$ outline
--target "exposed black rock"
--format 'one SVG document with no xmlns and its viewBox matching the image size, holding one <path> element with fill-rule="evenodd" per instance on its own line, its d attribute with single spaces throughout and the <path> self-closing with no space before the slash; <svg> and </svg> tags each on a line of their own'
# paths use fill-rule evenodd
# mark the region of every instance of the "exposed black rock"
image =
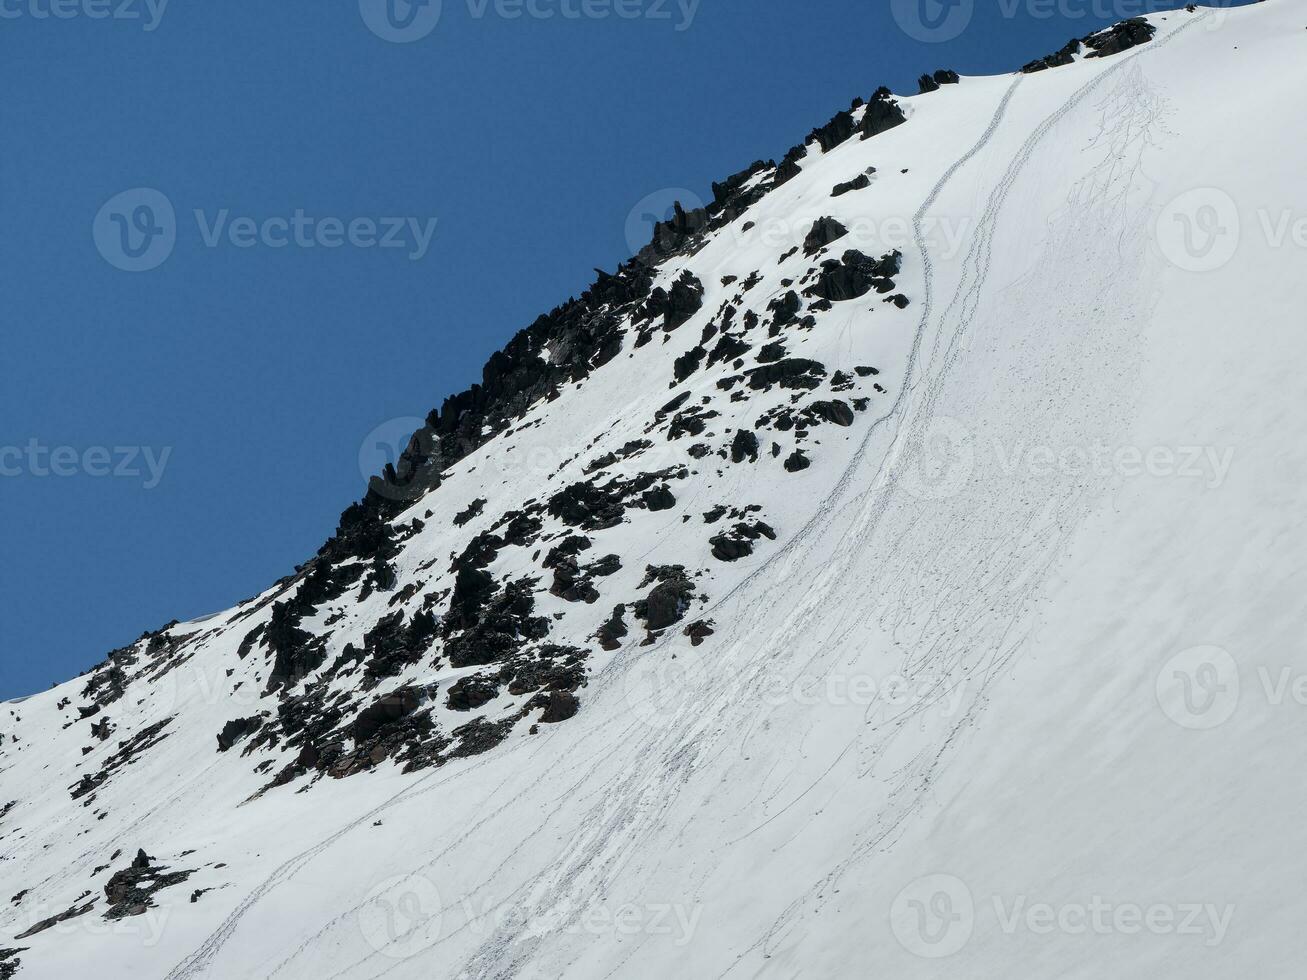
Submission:
<svg viewBox="0 0 1307 980">
<path fill-rule="evenodd" d="M 723 333 L 718 342 L 710 354 L 707 363 L 709 367 L 719 363 L 736 360 L 749 352 L 752 346 L 735 335 Z"/>
<path fill-rule="evenodd" d="M 625 509 L 626 485 L 617 480 L 600 487 L 588 482 L 579 482 L 571 485 L 553 495 L 548 502 L 548 513 L 569 526 L 591 531 L 609 528 L 621 523 Z"/>
<path fill-rule="evenodd" d="M 451 666 L 458 667 L 488 664 L 502 660 L 516 652 L 529 641 L 542 639 L 548 634 L 549 622 L 546 618 L 533 616 L 534 598 L 531 581 L 526 579 L 507 583 L 486 602 L 474 625 L 457 632 L 451 631 L 446 643 L 445 651 Z"/>
<path fill-rule="evenodd" d="M 804 411 L 808 421 L 812 422 L 819 420 L 832 423 L 843 427 L 852 426 L 855 417 L 853 411 L 845 401 L 838 399 L 832 400 L 819 400 L 811 402 Z"/>
<path fill-rule="evenodd" d="M 652 512 L 658 512 L 668 510 L 674 507 L 676 503 L 676 499 L 668 485 L 664 483 L 659 485 L 644 492 L 642 500 L 646 508 Z"/>
<path fill-rule="evenodd" d="M 919 81 L 920 93 L 925 94 L 939 90 L 942 85 L 960 83 L 960 77 L 957 73 L 950 70 L 941 69 L 930 75 L 922 75 Z"/>
<path fill-rule="evenodd" d="M 27 951 L 26 948 L 0 949 L 0 980 L 12 980 L 21 966 L 20 954 Z"/>
<path fill-rule="evenodd" d="M 550 590 L 551 594 L 570 602 L 579 602 L 592 603 L 598 600 L 599 594 L 594 585 L 594 579 L 614 575 L 621 567 L 620 557 L 610 554 L 582 568 L 578 564 L 575 559 L 567 558 L 560 561 L 554 568 L 554 580 Z"/>
<path fill-rule="evenodd" d="M 516 720 L 511 718 L 495 723 L 491 723 L 482 718 L 478 718 L 451 732 L 458 744 L 449 752 L 449 759 L 467 757 L 483 754 L 499 745 L 510 733 Z"/>
<path fill-rule="evenodd" d="M 815 284 L 804 291 L 804 295 L 834 302 L 848 301 L 865 295 L 873 289 L 882 294 L 891 292 L 895 287 L 895 281 L 890 277 L 900 274 L 902 254 L 897 250 L 873 261 L 858 250 L 850 250 L 845 252 L 840 261 L 828 260 L 822 263 L 820 274 Z"/>
<path fill-rule="evenodd" d="M 76 785 L 70 788 L 70 795 L 75 801 L 93 793 L 117 772 L 166 738 L 169 733 L 165 731 L 175 718 L 169 717 L 142 729 L 128 739 L 119 742 L 117 750 L 105 761 L 101 770 L 93 774 L 84 774 Z"/>
<path fill-rule="evenodd" d="M 751 462 L 756 462 L 758 457 L 759 443 L 755 433 L 741 428 L 736 433 L 732 443 L 731 452 L 731 460 L 735 463 L 742 463 L 746 458 Z"/>
<path fill-rule="evenodd" d="M 764 390 L 775 384 L 788 389 L 814 389 L 820 386 L 821 380 L 827 375 L 824 366 L 818 362 L 802 358 L 787 358 L 746 371 L 750 388 L 757 390 Z"/>
<path fill-rule="evenodd" d="M 1156 34 L 1156 27 L 1143 17 L 1137 17 L 1116 24 L 1105 30 L 1084 38 L 1084 43 L 1093 51 L 1085 57 L 1110 57 L 1152 40 Z"/>
<path fill-rule="evenodd" d="M 673 441 L 685 435 L 699 436 L 707 429 L 707 422 L 721 414 L 713 410 L 697 406 L 685 410 L 677 414 L 673 419 L 668 430 L 668 439 Z"/>
<path fill-rule="evenodd" d="M 406 667 L 419 662 L 426 656 L 438 632 L 438 624 L 430 612 L 421 609 L 406 625 L 402 611 L 397 611 L 381 619 L 364 637 L 365 671 L 363 685 L 364 689 L 375 687 L 382 679 L 399 675 Z"/>
<path fill-rule="evenodd" d="M 248 718 L 237 719 L 227 722 L 222 731 L 217 735 L 218 751 L 225 752 L 229 750 L 240 741 L 260 728 L 263 720 L 258 716 Z"/>
<path fill-rule="evenodd" d="M 697 647 L 701 645 L 708 637 L 714 635 L 714 631 L 712 621 L 698 621 L 686 627 L 682 634 L 690 639 L 692 646 Z"/>
<path fill-rule="evenodd" d="M 832 190 L 831 197 L 839 197 L 856 190 L 867 189 L 871 184 L 871 180 L 868 175 L 862 174 L 849 181 L 836 184 Z"/>
<path fill-rule="evenodd" d="M 141 849 L 131 866 L 114 874 L 105 886 L 104 890 L 109 907 L 103 916 L 110 921 L 143 914 L 154 905 L 153 896 L 163 889 L 177 885 L 187 880 L 195 872 L 191 871 L 168 872 L 167 866 L 154 866 L 153 860 Z"/>
<path fill-rule="evenodd" d="M 455 711 L 469 711 L 476 710 L 499 696 L 500 688 L 492 678 L 477 675 L 462 678 L 449 689 L 447 700 L 447 707 Z"/>
<path fill-rule="evenodd" d="M 774 180 L 775 186 L 781 186 L 796 177 L 802 172 L 797 162 L 807 156 L 806 146 L 797 145 L 788 151 L 777 168 Z"/>
<path fill-rule="evenodd" d="M 591 548 L 591 542 L 589 538 L 578 535 L 568 535 L 552 548 L 547 555 L 543 563 L 544 568 L 554 568 L 566 558 L 574 557 Z"/>
<path fill-rule="evenodd" d="M 682 619 L 688 609 L 694 593 L 693 586 L 683 566 L 648 566 L 645 579 L 641 584 L 641 588 L 657 583 L 646 598 L 636 602 L 633 608 L 636 618 L 644 620 L 647 629 L 651 631 L 666 629 Z"/>
<path fill-rule="evenodd" d="M 62 923 L 86 914 L 94 908 L 95 901 L 93 900 L 80 906 L 75 904 L 63 912 L 39 921 L 23 932 L 15 936 L 15 941 L 20 941 L 46 931 Z M 0 977 L 13 976 L 19 963 L 11 961 L 14 970 L 8 973 L 3 972 L 4 959 L 0 958 Z M 21 951 L 15 950 L 6 950 L 5 953 L 15 953 Z"/>
<path fill-rule="evenodd" d="M 579 709 L 579 703 L 574 694 L 569 691 L 563 690 L 537 696 L 528 707 L 543 706 L 544 710 L 540 718 L 540 723 L 553 724 L 565 721 L 576 715 Z"/>
<path fill-rule="evenodd" d="M 1156 27 L 1143 18 L 1137 17 L 1114 25 L 1104 30 L 1080 39 L 1074 39 L 1057 52 L 1029 63 L 1022 68 L 1022 72 L 1029 74 L 1074 63 L 1076 56 L 1084 46 L 1091 49 L 1084 57 L 1110 57 L 1152 40 L 1156 33 Z"/>
<path fill-rule="evenodd" d="M 728 531 L 712 537 L 710 541 L 713 556 L 721 561 L 732 562 L 751 555 L 754 549 L 753 542 L 763 537 L 773 540 L 777 539 L 775 531 L 765 523 L 759 521 L 751 523 L 738 523 Z"/>
<path fill-rule="evenodd" d="M 624 620 L 624 606 L 618 604 L 614 609 L 609 619 L 600 627 L 595 636 L 603 649 L 610 652 L 619 648 L 621 640 L 628 635 L 629 630 Z"/>
<path fill-rule="evenodd" d="M 381 697 L 359 712 L 350 727 L 350 733 L 356 744 L 361 744 L 373 739 L 417 710 L 425 702 L 427 692 L 414 688 L 406 687 Z"/>
<path fill-rule="evenodd" d="M 510 694 L 516 696 L 541 690 L 564 690 L 573 692 L 585 684 L 585 662 L 590 654 L 585 649 L 553 644 L 544 644 L 538 650 L 534 658 L 521 660 L 502 670 L 496 675 L 498 679 L 508 678 L 508 690 Z"/>
<path fill-rule="evenodd" d="M 852 137 L 856 130 L 853 114 L 846 110 L 839 113 L 829 122 L 824 126 L 814 129 L 808 138 L 807 142 L 815 140 L 819 143 L 823 152 L 828 152 Z"/>
<path fill-rule="evenodd" d="M 633 440 L 626 443 L 621 449 L 604 455 L 593 460 L 585 466 L 584 472 L 588 474 L 611 466 L 622 460 L 641 453 L 645 450 L 652 447 L 652 442 L 645 440 Z"/>
<path fill-rule="evenodd" d="M 806 469 L 811 465 L 809 459 L 800 449 L 796 449 L 784 462 L 783 466 L 786 471 L 792 473 L 801 471 Z"/>
<path fill-rule="evenodd" d="M 487 502 L 485 499 L 479 498 L 468 505 L 464 510 L 454 517 L 453 522 L 455 526 L 462 527 L 481 514 Z"/>
<path fill-rule="evenodd" d="M 652 291 L 645 305 L 638 311 L 637 320 L 661 320 L 663 331 L 670 332 L 676 330 L 702 308 L 704 289 L 702 283 L 687 270 L 677 280 L 669 291 L 659 287 Z"/>
<path fill-rule="evenodd" d="M 674 376 L 677 383 L 683 382 L 698 369 L 707 353 L 704 347 L 697 346 L 674 360 L 673 370 Z"/>
<path fill-rule="evenodd" d="M 888 88 L 882 87 L 876 91 L 868 103 L 859 130 L 864 141 L 898 126 L 906 122 L 906 116 Z"/>
<path fill-rule="evenodd" d="M 804 255 L 811 256 L 817 254 L 821 249 L 847 235 L 848 231 L 840 222 L 830 217 L 822 217 L 816 221 L 806 236 L 804 242 Z"/>
<path fill-rule="evenodd" d="M 772 314 L 772 330 L 773 334 L 783 327 L 795 321 L 798 313 L 802 308 L 802 301 L 795 291 L 791 290 L 771 301 L 768 306 L 768 312 Z"/>
</svg>

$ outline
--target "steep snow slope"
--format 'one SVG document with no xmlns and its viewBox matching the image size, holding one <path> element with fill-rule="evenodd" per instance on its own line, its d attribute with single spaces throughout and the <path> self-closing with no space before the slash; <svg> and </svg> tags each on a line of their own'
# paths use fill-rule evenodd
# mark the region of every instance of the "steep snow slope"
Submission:
<svg viewBox="0 0 1307 980">
<path fill-rule="evenodd" d="M 1304 475 L 1300 248 L 1291 230 L 1302 205 L 1305 20 L 1292 0 L 1152 17 L 1154 39 L 1031 74 L 965 80 L 897 103 L 877 95 L 777 166 L 758 165 L 719 189 L 718 205 L 662 228 L 657 245 L 491 365 L 484 388 L 442 412 L 301 573 L 239 608 L 147 636 L 85 679 L 4 708 L 0 764 L 0 933 L 23 977 L 313 978 L 706 976 L 1279 976 L 1295 974 L 1303 792 L 1292 776 L 1306 708 L 1296 699 L 1304 533 L 1291 511 Z M 873 167 L 867 186 L 831 195 Z"/>
</svg>

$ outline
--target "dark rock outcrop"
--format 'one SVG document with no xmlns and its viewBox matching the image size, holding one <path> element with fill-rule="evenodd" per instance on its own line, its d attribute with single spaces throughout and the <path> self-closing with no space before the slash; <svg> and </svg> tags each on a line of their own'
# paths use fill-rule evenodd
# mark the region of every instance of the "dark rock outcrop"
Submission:
<svg viewBox="0 0 1307 980">
<path fill-rule="evenodd" d="M 759 445 L 758 439 L 755 433 L 741 428 L 736 433 L 732 443 L 731 452 L 731 459 L 733 463 L 740 463 L 747 459 L 751 462 L 756 462 L 758 457 Z"/>
<path fill-rule="evenodd" d="M 247 718 L 237 719 L 228 722 L 217 736 L 218 752 L 225 752 L 229 750 L 240 741 L 257 730 L 262 725 L 262 719 L 257 716 Z"/>
<path fill-rule="evenodd" d="M 784 462 L 783 466 L 786 471 L 792 473 L 799 472 L 806 469 L 811 465 L 810 461 L 802 450 L 796 449 Z"/>
<path fill-rule="evenodd" d="M 154 905 L 153 896 L 163 889 L 182 883 L 192 875 L 193 871 L 169 872 L 166 866 L 154 866 L 154 860 L 139 849 L 136 858 L 129 867 L 114 874 L 106 884 L 104 890 L 109 907 L 103 916 L 110 921 L 143 914 Z"/>
<path fill-rule="evenodd" d="M 849 181 L 836 184 L 832 190 L 831 197 L 839 197 L 854 191 L 868 188 L 871 184 L 870 176 L 866 174 L 862 174 Z"/>
<path fill-rule="evenodd" d="M 871 138 L 905 123 L 906 117 L 901 107 L 888 88 L 882 87 L 875 92 L 867 104 L 859 129 L 863 140 Z"/>
<path fill-rule="evenodd" d="M 882 294 L 892 292 L 897 286 L 892 278 L 901 271 L 901 253 L 897 251 L 888 254 L 877 260 L 872 260 L 858 250 L 847 250 L 839 261 L 829 260 L 822 263 L 820 274 L 816 283 L 804 291 L 803 295 L 833 302 L 840 302 L 860 298 L 873 289 Z"/>
<path fill-rule="evenodd" d="M 668 628 L 683 618 L 689 607 L 693 594 L 693 587 L 683 566 L 648 566 L 646 576 L 640 587 L 656 583 L 646 598 L 634 603 L 634 615 L 644 621 L 648 630 L 657 631 Z"/>
<path fill-rule="evenodd" d="M 959 74 L 951 70 L 941 69 L 932 74 L 923 74 L 919 80 L 920 93 L 925 94 L 939 90 L 941 86 L 949 84 L 957 84 L 961 81 Z"/>
<path fill-rule="evenodd" d="M 804 255 L 811 256 L 817 254 L 821 249 L 847 235 L 848 231 L 840 222 L 830 217 L 822 217 L 816 221 L 806 236 L 804 242 Z"/>
<path fill-rule="evenodd" d="M 1057 52 L 1030 62 L 1022 68 L 1022 72 L 1029 74 L 1074 63 L 1076 55 L 1085 47 L 1090 48 L 1085 58 L 1110 57 L 1151 41 L 1156 33 L 1156 27 L 1144 18 L 1136 17 L 1116 24 L 1104 30 L 1079 39 L 1074 39 Z"/>
</svg>

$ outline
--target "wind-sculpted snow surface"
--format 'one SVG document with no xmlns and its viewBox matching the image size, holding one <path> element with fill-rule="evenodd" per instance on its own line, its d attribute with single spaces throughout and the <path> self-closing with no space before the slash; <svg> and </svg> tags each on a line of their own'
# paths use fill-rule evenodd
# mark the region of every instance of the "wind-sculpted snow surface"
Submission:
<svg viewBox="0 0 1307 980">
<path fill-rule="evenodd" d="M 1307 464 L 1302 438 L 1301 250 L 1252 216 L 1293 201 L 1307 148 L 1280 123 L 1302 115 L 1307 36 L 1289 0 L 1244 9 L 1176 11 L 1085 39 L 1025 72 L 996 78 L 925 77 L 922 96 L 860 99 L 776 164 L 761 162 L 717 186 L 712 206 L 675 214 L 637 258 L 523 332 L 487 366 L 483 385 L 446 401 L 313 559 L 263 595 L 219 615 L 150 633 L 80 680 L 1 709 L 0 782 L 0 976 L 230 978 L 1025 976 L 1212 977 L 1295 974 L 1304 792 L 1293 776 L 1299 757 L 1303 533 L 1292 515 Z M 1177 253 L 1228 199 L 1248 214 L 1219 274 L 1191 272 L 1220 239 Z"/>
</svg>

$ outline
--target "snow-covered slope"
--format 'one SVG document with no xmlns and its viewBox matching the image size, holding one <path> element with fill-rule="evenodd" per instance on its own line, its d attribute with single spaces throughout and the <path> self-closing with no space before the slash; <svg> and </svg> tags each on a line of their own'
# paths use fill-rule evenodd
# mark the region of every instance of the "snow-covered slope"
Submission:
<svg viewBox="0 0 1307 980">
<path fill-rule="evenodd" d="M 91 675 L 0 710 L 0 951 L 0 974 L 26 978 L 833 977 L 1280 977 L 1299 973 L 1304 784 L 1294 776 L 1307 726 L 1301 487 L 1307 474 L 1302 173 L 1307 165 L 1307 21 L 1297 0 L 1154 16 L 1070 52 L 1015 76 L 962 79 L 913 98 L 877 94 L 816 132 L 805 149 L 724 182 L 708 210 L 679 215 L 635 261 L 534 325 L 488 365 L 484 385 L 447 403 L 311 562 L 260 597 L 202 621 L 174 624 L 113 655 Z"/>
</svg>

